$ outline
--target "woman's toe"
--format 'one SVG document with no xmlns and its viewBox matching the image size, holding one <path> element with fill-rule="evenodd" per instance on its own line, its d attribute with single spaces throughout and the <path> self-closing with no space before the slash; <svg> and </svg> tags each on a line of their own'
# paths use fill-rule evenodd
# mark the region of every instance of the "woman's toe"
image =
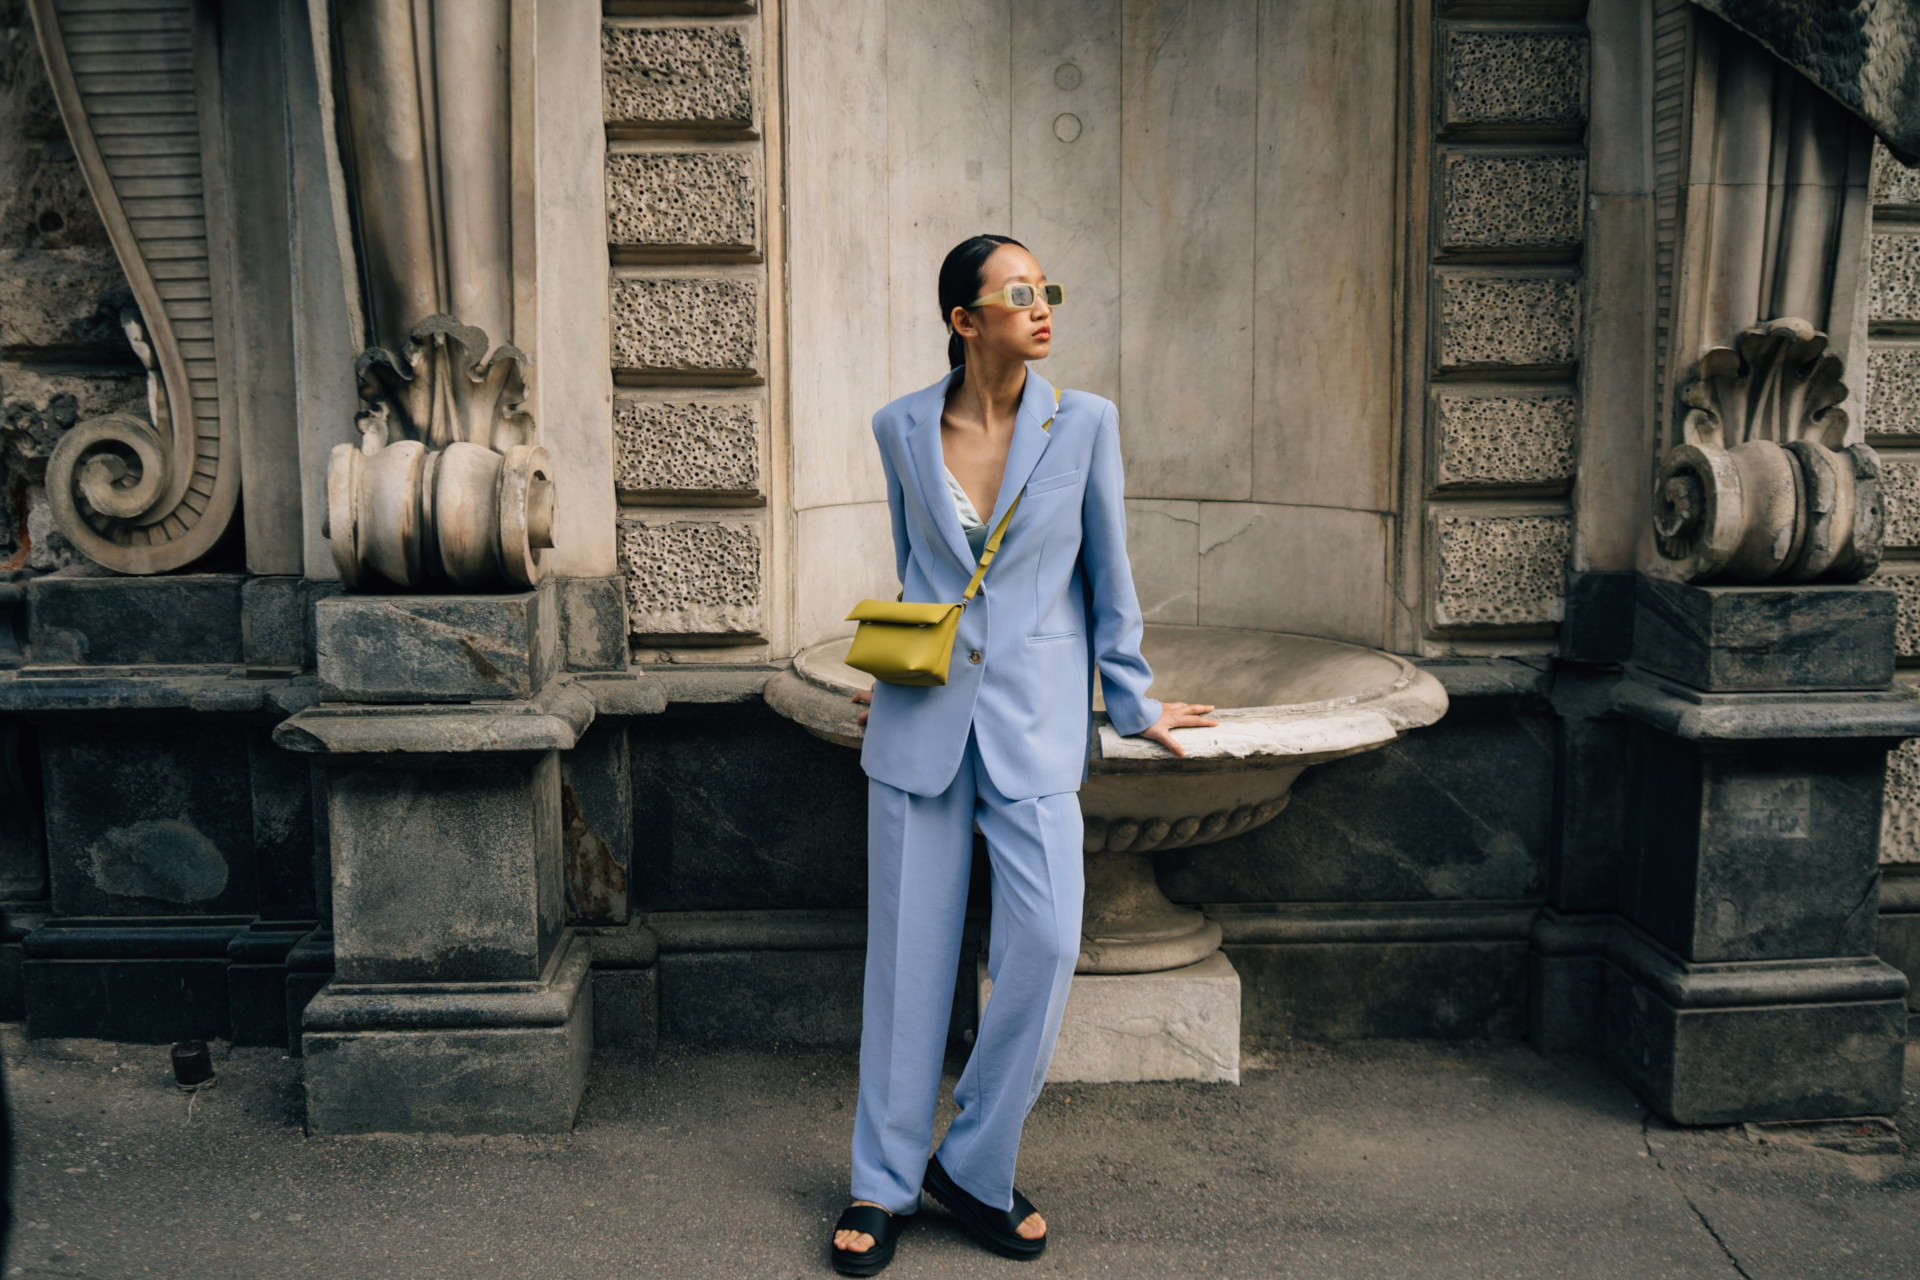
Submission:
<svg viewBox="0 0 1920 1280">
<path fill-rule="evenodd" d="M 835 1234 L 835 1246 L 846 1252 L 863 1253 L 872 1248 L 875 1242 L 873 1237 L 863 1232 L 840 1231 Z"/>
<path fill-rule="evenodd" d="M 1043 1238 L 1046 1231 L 1046 1223 L 1039 1213 L 1030 1214 L 1015 1230 L 1022 1237 L 1030 1240 Z"/>
</svg>

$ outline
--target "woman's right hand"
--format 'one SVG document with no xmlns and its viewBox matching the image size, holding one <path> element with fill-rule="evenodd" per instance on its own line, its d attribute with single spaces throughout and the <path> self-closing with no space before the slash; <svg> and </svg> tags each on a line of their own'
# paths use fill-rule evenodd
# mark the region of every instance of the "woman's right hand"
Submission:
<svg viewBox="0 0 1920 1280">
<path fill-rule="evenodd" d="M 863 690 L 853 693 L 850 699 L 857 704 L 867 705 L 871 703 L 872 697 L 870 690 Z M 863 709 L 857 713 L 856 723 L 862 726 L 867 724 L 869 712 Z"/>
</svg>

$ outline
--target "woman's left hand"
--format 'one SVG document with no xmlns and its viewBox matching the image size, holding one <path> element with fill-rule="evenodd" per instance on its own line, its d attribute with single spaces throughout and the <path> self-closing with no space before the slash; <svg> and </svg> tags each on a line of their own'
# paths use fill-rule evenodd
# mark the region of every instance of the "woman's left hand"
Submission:
<svg viewBox="0 0 1920 1280">
<path fill-rule="evenodd" d="M 1206 718 L 1205 714 L 1214 711 L 1214 704 L 1192 704 L 1168 701 L 1162 703 L 1162 714 L 1153 725 L 1141 731 L 1137 736 L 1157 742 L 1178 757 L 1184 757 L 1185 752 L 1169 733 L 1171 729 L 1185 727 L 1212 727 L 1217 725 L 1217 720 Z"/>
<path fill-rule="evenodd" d="M 852 694 L 851 699 L 855 704 L 870 705 L 872 697 L 870 690 L 862 690 Z M 868 722 L 869 710 L 863 709 L 856 714 L 856 723 L 861 726 L 865 726 Z"/>
</svg>

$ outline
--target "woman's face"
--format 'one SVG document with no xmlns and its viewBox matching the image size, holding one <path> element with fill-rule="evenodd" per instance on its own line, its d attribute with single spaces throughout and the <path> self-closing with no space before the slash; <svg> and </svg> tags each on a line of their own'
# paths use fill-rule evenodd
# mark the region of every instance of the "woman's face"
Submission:
<svg viewBox="0 0 1920 1280">
<path fill-rule="evenodd" d="M 1049 354 L 1052 331 L 1051 309 L 1038 289 L 1032 307 L 1018 310 L 998 300 L 973 309 L 955 308 L 950 318 L 957 332 L 971 342 L 977 343 L 983 354 L 1025 361 L 1043 359 Z M 1035 257 L 1021 246 L 1003 245 L 987 258 L 982 270 L 982 281 L 978 297 L 994 295 L 1012 283 L 1044 284 L 1047 279 Z"/>
</svg>

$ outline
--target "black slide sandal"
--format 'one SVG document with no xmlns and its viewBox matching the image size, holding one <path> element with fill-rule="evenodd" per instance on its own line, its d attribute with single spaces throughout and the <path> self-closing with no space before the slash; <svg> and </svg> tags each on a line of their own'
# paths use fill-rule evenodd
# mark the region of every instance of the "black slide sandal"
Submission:
<svg viewBox="0 0 1920 1280">
<path fill-rule="evenodd" d="M 868 1234 L 876 1242 L 866 1251 L 850 1251 L 834 1246 L 831 1251 L 832 1264 L 838 1273 L 850 1276 L 870 1276 L 879 1272 L 892 1260 L 902 1225 L 902 1217 L 893 1215 L 878 1207 L 869 1205 L 852 1205 L 845 1210 L 836 1224 L 834 1231 L 847 1230 Z"/>
<path fill-rule="evenodd" d="M 1017 1234 L 1017 1226 L 1037 1210 L 1016 1188 L 1012 1194 L 1012 1210 L 1001 1210 L 988 1205 L 958 1186 L 940 1164 L 936 1156 L 929 1161 L 924 1181 L 925 1187 L 964 1225 L 983 1246 L 1002 1256 L 1018 1260 L 1032 1260 L 1044 1252 L 1049 1234 L 1031 1240 Z"/>
</svg>

